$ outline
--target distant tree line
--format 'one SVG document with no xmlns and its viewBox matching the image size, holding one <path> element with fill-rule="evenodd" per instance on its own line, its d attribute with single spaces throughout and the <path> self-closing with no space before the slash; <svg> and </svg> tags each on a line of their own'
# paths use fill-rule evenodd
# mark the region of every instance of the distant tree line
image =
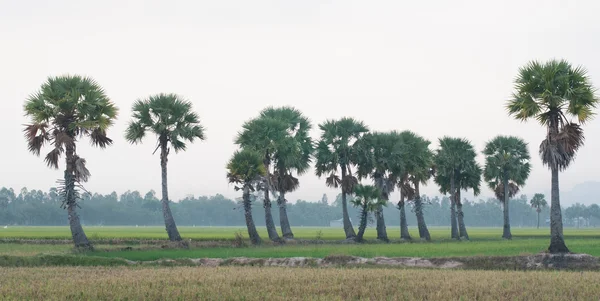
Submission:
<svg viewBox="0 0 600 301">
<path fill-rule="evenodd" d="M 142 195 L 137 191 L 128 191 L 120 195 L 115 192 L 105 195 L 96 193 L 82 195 L 80 215 L 83 225 L 124 225 L 155 226 L 164 225 L 160 201 L 153 190 Z M 4 187 L 0 191 L 0 225 L 14 225 L 67 226 L 68 222 L 61 207 L 62 201 L 55 187 L 47 191 L 22 189 L 18 191 Z M 170 204 L 174 215 L 179 224 L 187 226 L 244 226 L 244 211 L 241 203 L 218 194 L 214 196 L 188 197 Z M 331 221 L 342 219 L 341 194 L 329 205 L 326 198 L 318 201 L 299 200 L 295 203 L 288 204 L 288 213 L 292 226 L 329 226 Z M 480 199 L 476 201 L 463 200 L 463 210 L 465 214 L 465 222 L 468 226 L 485 227 L 502 227 L 503 223 L 502 205 L 495 197 L 485 200 Z M 572 227 L 600 227 L 600 207 L 596 204 L 586 206 L 579 203 L 565 208 L 565 225 Z M 450 201 L 448 197 L 424 197 L 424 215 L 431 226 L 448 226 L 451 218 L 447 213 L 450 209 Z M 514 227 L 536 227 L 537 211 L 530 206 L 526 195 L 511 200 L 510 215 Z M 397 205 L 390 202 L 383 210 L 384 217 L 390 226 L 398 227 L 400 223 Z M 263 202 L 253 202 L 255 220 L 256 226 L 265 226 L 264 210 L 260 210 Z M 548 227 L 546 220 L 549 216 L 549 208 L 544 206 L 540 214 L 542 227 Z M 353 222 L 358 224 L 359 208 L 349 206 L 349 214 Z M 417 222 L 414 214 L 406 214 L 408 226 L 416 226 Z M 274 222 L 279 222 L 279 214 L 273 214 Z M 414 211 L 413 205 L 409 204 L 406 209 Z"/>
</svg>

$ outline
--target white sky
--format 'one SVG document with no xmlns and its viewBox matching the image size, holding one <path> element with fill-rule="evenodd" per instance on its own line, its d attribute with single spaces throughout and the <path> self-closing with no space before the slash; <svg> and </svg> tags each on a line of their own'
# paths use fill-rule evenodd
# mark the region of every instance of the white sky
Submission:
<svg viewBox="0 0 600 301">
<path fill-rule="evenodd" d="M 129 145 L 123 138 L 132 102 L 138 98 L 161 92 L 175 92 L 192 101 L 206 128 L 207 140 L 190 146 L 187 152 L 170 155 L 169 182 L 171 198 L 176 200 L 189 194 L 238 196 L 225 179 L 225 164 L 235 148 L 233 140 L 242 123 L 269 105 L 293 105 L 305 113 L 315 126 L 326 119 L 350 116 L 363 120 L 374 130 L 410 129 L 437 143 L 437 138 L 446 135 L 468 137 L 481 152 L 486 141 L 498 134 L 518 135 L 529 142 L 533 160 L 532 176 L 522 191 L 527 194 L 549 190 L 550 174 L 541 164 L 536 150 L 546 131 L 534 122 L 523 124 L 510 118 L 504 110 L 518 67 L 533 59 L 565 58 L 574 64 L 586 66 L 595 85 L 600 87 L 600 1 L 593 1 L 403 1 L 225 1 L 65 1 L 18 1 L 0 0 L 0 86 L 1 96 L 0 125 L 3 135 L 0 186 L 49 189 L 63 173 L 44 166 L 43 159 L 28 153 L 21 130 L 24 123 L 22 104 L 29 94 L 35 92 L 48 76 L 67 73 L 88 75 L 97 80 L 120 109 L 119 119 L 109 133 L 116 143 L 106 150 L 93 150 L 85 141 L 79 148 L 79 154 L 87 159 L 93 177 L 86 186 L 89 190 L 104 193 L 154 189 L 160 191 L 159 155 L 151 156 L 156 141 L 149 136 L 142 145 Z M 595 154 L 600 146 L 600 121 L 596 119 L 585 126 L 587 141 L 571 168 L 560 176 L 563 192 L 584 181 L 600 180 L 600 163 Z M 298 199 L 319 200 L 324 192 L 333 200 L 337 191 L 329 189 L 311 172 L 300 178 L 301 188 L 287 197 L 291 201 Z M 432 182 L 422 192 L 435 195 L 438 189 Z M 492 195 L 484 185 L 483 195 Z"/>
</svg>

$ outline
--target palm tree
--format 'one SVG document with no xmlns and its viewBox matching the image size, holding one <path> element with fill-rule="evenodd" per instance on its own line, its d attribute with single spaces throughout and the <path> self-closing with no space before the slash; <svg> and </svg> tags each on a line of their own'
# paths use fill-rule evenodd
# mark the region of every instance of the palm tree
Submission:
<svg viewBox="0 0 600 301">
<path fill-rule="evenodd" d="M 433 153 L 429 148 L 430 141 L 427 140 L 413 132 L 409 131 L 404 131 L 400 133 L 402 141 L 407 148 L 407 155 L 405 159 L 405 171 L 398 186 L 401 192 L 401 199 L 398 205 L 401 211 L 401 238 L 410 239 L 408 232 L 404 210 L 404 197 L 413 201 L 419 232 L 420 238 L 429 241 L 431 238 L 425 222 L 420 192 L 420 184 L 426 184 L 431 175 L 431 168 L 433 164 Z"/>
<path fill-rule="evenodd" d="M 495 191 L 496 196 L 503 204 L 504 217 L 503 238 L 511 240 L 512 236 L 510 229 L 509 212 L 509 199 L 513 197 L 518 191 L 518 186 L 523 186 L 530 173 L 530 156 L 527 147 L 527 143 L 518 137 L 501 135 L 496 137 L 487 143 L 483 152 L 486 157 L 486 162 L 484 172 L 484 178 L 490 188 Z"/>
<path fill-rule="evenodd" d="M 282 122 L 287 126 L 286 130 L 273 154 L 274 170 L 272 177 L 271 183 L 273 187 L 279 194 L 278 199 L 278 203 L 280 214 L 280 223 L 283 237 L 287 239 L 294 239 L 287 214 L 285 194 L 293 191 L 299 187 L 299 180 L 291 174 L 295 173 L 300 176 L 309 169 L 313 150 L 313 142 L 309 135 L 311 127 L 310 121 L 299 111 L 292 107 L 269 107 L 263 110 L 260 114 L 260 118 L 264 118 L 278 120 Z"/>
<path fill-rule="evenodd" d="M 257 231 L 253 220 L 250 195 L 251 191 L 258 190 L 255 188 L 260 188 L 260 184 L 266 172 L 263 162 L 262 155 L 258 152 L 251 150 L 243 149 L 243 150 L 235 152 L 227 165 L 228 172 L 227 177 L 230 183 L 241 185 L 234 188 L 237 190 L 243 190 L 243 204 L 246 223 L 249 236 L 252 244 L 257 245 L 261 243 L 261 239 Z"/>
<path fill-rule="evenodd" d="M 263 163 L 266 175 L 263 179 L 264 193 L 263 202 L 263 206 L 265 210 L 265 222 L 270 241 L 278 242 L 282 242 L 279 236 L 272 216 L 270 196 L 269 192 L 275 188 L 272 182 L 272 176 L 271 167 L 279 145 L 283 144 L 288 133 L 287 132 L 288 125 L 280 120 L 269 118 L 256 118 L 244 123 L 242 130 L 235 139 L 235 143 L 246 149 L 251 149 L 260 153 L 263 158 Z"/>
<path fill-rule="evenodd" d="M 182 240 L 177 228 L 169 206 L 169 201 L 167 179 L 167 168 L 168 156 L 172 147 L 176 152 L 185 151 L 187 147 L 186 142 L 193 143 L 196 139 L 201 140 L 205 140 L 204 129 L 200 123 L 199 116 L 193 111 L 191 102 L 182 99 L 182 97 L 174 94 L 165 94 L 161 93 L 144 99 L 135 101 L 132 107 L 133 114 L 125 135 L 126 140 L 133 144 L 140 143 L 145 136 L 147 131 L 153 132 L 157 138 L 157 146 L 154 152 L 160 149 L 160 160 L 162 180 L 162 197 L 161 201 L 166 230 L 170 241 L 180 241 Z"/>
<path fill-rule="evenodd" d="M 76 248 L 89 249 L 93 248 L 83 230 L 76 210 L 80 196 L 76 188 L 88 180 L 90 174 L 85 165 L 86 160 L 80 157 L 77 151 L 76 145 L 79 138 L 88 137 L 94 146 L 104 148 L 112 144 L 112 140 L 107 137 L 107 130 L 113 123 L 117 116 L 118 110 L 105 94 L 103 90 L 93 79 L 74 75 L 64 75 L 66 76 L 49 77 L 39 91 L 29 97 L 24 104 L 25 115 L 31 118 L 31 122 L 24 129 L 29 151 L 39 157 L 42 147 L 46 144 L 50 144 L 52 148 L 45 157 L 46 164 L 51 168 L 58 169 L 60 157 L 64 154 L 66 161 L 66 166 L 60 191 L 63 197 L 62 207 L 67 209 L 72 237 Z"/>
<path fill-rule="evenodd" d="M 357 151 L 355 155 L 358 169 L 357 172 L 359 178 L 369 177 L 373 179 L 376 187 L 380 190 L 381 194 L 380 198 L 387 203 L 389 199 L 389 195 L 394 189 L 403 171 L 403 161 L 402 159 L 405 155 L 405 150 L 402 141 L 398 132 L 393 131 L 387 133 L 375 132 L 364 135 L 357 143 Z M 379 205 L 375 213 L 377 225 L 377 239 L 385 241 L 389 241 L 387 234 L 383 213 L 383 207 Z"/>
<path fill-rule="evenodd" d="M 371 185 L 367 185 L 357 184 L 354 189 L 355 196 L 350 202 L 356 207 L 360 207 L 360 217 L 359 230 L 355 240 L 358 242 L 362 242 L 367 223 L 368 214 L 371 212 L 376 212 L 380 206 L 386 206 L 387 202 L 380 198 L 381 193 L 377 187 Z"/>
<path fill-rule="evenodd" d="M 474 147 L 468 140 L 461 138 L 444 137 L 439 140 L 440 147 L 436 152 L 434 157 L 435 167 L 435 175 L 434 180 L 440 187 L 440 192 L 444 194 L 449 193 L 451 202 L 451 237 L 457 239 L 463 238 L 469 239 L 464 222 L 464 216 L 460 194 L 461 190 L 473 189 L 475 195 L 479 195 L 480 189 L 481 175 L 482 171 L 480 165 L 475 161 L 476 155 Z"/>
<path fill-rule="evenodd" d="M 578 150 L 584 143 L 584 135 L 581 125 L 590 120 L 593 116 L 598 99 L 594 94 L 595 90 L 592 86 L 585 69 L 581 67 L 573 67 L 565 60 L 551 60 L 545 63 L 534 61 L 519 69 L 519 73 L 515 81 L 515 92 L 507 104 L 508 114 L 519 120 L 524 121 L 534 118 L 543 126 L 547 128 L 547 135 L 540 145 L 539 152 L 543 162 L 551 171 L 551 241 L 548 249 L 550 253 L 565 253 L 569 251 L 564 241 L 563 234 L 562 216 L 559 195 L 559 171 L 565 170 L 573 161 Z M 567 115 L 577 118 L 575 122 L 568 120 Z"/>
<path fill-rule="evenodd" d="M 348 212 L 347 203 L 347 195 L 353 193 L 354 187 L 358 182 L 351 169 L 352 165 L 357 164 L 351 159 L 355 158 L 356 149 L 353 144 L 364 135 L 369 130 L 363 123 L 352 118 L 345 117 L 338 120 L 328 120 L 318 126 L 322 131 L 320 140 L 317 145 L 316 150 L 316 175 L 320 177 L 327 174 L 326 185 L 337 189 L 341 187 L 341 194 L 343 217 L 343 224 L 345 233 L 347 239 L 353 239 L 356 235 L 352 226 Z M 341 169 L 341 177 L 337 174 Z"/>
<path fill-rule="evenodd" d="M 537 215 L 537 227 L 539 230 L 540 220 L 540 214 L 542 210 L 542 208 L 547 206 L 547 202 L 545 198 L 544 194 L 536 193 L 530 201 L 530 205 L 534 208 L 536 209 Z"/>
</svg>

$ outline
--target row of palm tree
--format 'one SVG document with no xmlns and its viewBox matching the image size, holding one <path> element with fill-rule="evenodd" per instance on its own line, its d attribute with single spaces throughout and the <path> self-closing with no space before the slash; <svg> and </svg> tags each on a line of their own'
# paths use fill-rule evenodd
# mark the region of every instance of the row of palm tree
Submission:
<svg viewBox="0 0 600 301">
<path fill-rule="evenodd" d="M 251 241 L 256 244 L 262 242 L 251 218 L 252 191 L 261 191 L 269 239 L 278 243 L 294 237 L 286 211 L 286 194 L 300 187 L 297 176 L 308 171 L 314 159 L 316 175 L 325 178 L 326 185 L 341 190 L 344 228 L 347 239 L 362 241 L 368 213 L 374 212 L 378 240 L 389 241 L 381 207 L 388 204 L 392 193 L 398 188 L 400 195 L 396 202 L 401 220 L 401 239 L 411 239 L 406 222 L 405 204 L 410 201 L 415 209 L 420 239 L 431 240 L 423 215 L 420 188 L 432 177 L 442 193 L 451 195 L 451 238 L 468 238 L 460 196 L 461 191 L 472 189 L 476 195 L 480 192 L 481 175 L 504 205 L 504 238 L 511 239 L 508 211 L 508 201 L 526 181 L 530 170 L 529 156 L 526 143 L 518 137 L 499 136 L 489 141 L 483 151 L 487 162 L 483 170 L 476 160 L 477 152 L 469 141 L 463 138 L 445 137 L 439 139 L 439 149 L 429 150 L 430 141 L 411 131 L 371 132 L 365 124 L 353 118 L 326 121 L 319 125 L 321 136 L 315 143 L 309 135 L 312 123 L 294 107 L 267 107 L 255 118 L 245 122 L 234 142 L 240 147 L 227 164 L 227 177 L 237 190 L 242 190 L 246 221 Z M 66 167 L 60 188 L 68 214 L 75 247 L 91 249 L 91 245 L 82 228 L 76 210 L 80 186 L 90 178 L 85 159 L 80 157 L 76 147 L 78 139 L 89 137 L 93 145 L 103 148 L 113 143 L 106 132 L 116 119 L 118 110 L 94 80 L 78 76 L 49 77 L 39 91 L 28 98 L 23 109 L 32 122 L 24 129 L 31 153 L 39 155 L 44 144 L 51 144 L 51 149 L 45 158 L 47 165 L 58 169 L 60 156 L 66 156 Z M 549 130 L 540 147 L 541 160 L 552 170 L 551 217 L 551 237 L 550 252 L 569 252 L 563 240 L 561 212 L 558 194 L 558 172 L 567 168 L 584 141 L 581 125 L 592 117 L 597 99 L 584 69 L 572 67 L 567 61 L 552 60 L 545 63 L 532 62 L 520 69 L 515 84 L 515 91 L 507 106 L 509 114 L 520 120 L 536 119 Z M 125 134 L 126 141 L 139 144 L 149 131 L 156 135 L 162 173 L 162 209 L 169 240 L 182 241 L 169 207 L 167 165 L 170 150 L 184 151 L 187 143 L 205 139 L 204 130 L 190 102 L 174 94 L 159 94 L 134 102 L 133 115 Z M 348 216 L 347 197 L 356 194 L 352 204 L 362 208 L 358 236 Z M 280 238 L 271 215 L 271 194 L 277 201 L 282 233 Z M 367 178 L 373 181 L 373 185 L 361 185 Z M 578 121 L 568 121 L 567 115 L 574 116 Z"/>
</svg>

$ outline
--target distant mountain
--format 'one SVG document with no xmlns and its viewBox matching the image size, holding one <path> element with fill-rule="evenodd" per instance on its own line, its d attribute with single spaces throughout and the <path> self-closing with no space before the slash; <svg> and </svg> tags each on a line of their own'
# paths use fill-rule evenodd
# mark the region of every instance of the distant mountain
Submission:
<svg viewBox="0 0 600 301">
<path fill-rule="evenodd" d="M 576 203 L 581 203 L 587 205 L 594 204 L 592 203 L 600 204 L 600 182 L 594 181 L 589 181 L 575 185 L 572 189 L 568 190 L 564 190 L 560 192 L 561 198 L 561 205 L 565 205 L 567 206 Z M 550 201 L 550 191 L 546 191 L 546 198 L 549 203 Z"/>
</svg>

